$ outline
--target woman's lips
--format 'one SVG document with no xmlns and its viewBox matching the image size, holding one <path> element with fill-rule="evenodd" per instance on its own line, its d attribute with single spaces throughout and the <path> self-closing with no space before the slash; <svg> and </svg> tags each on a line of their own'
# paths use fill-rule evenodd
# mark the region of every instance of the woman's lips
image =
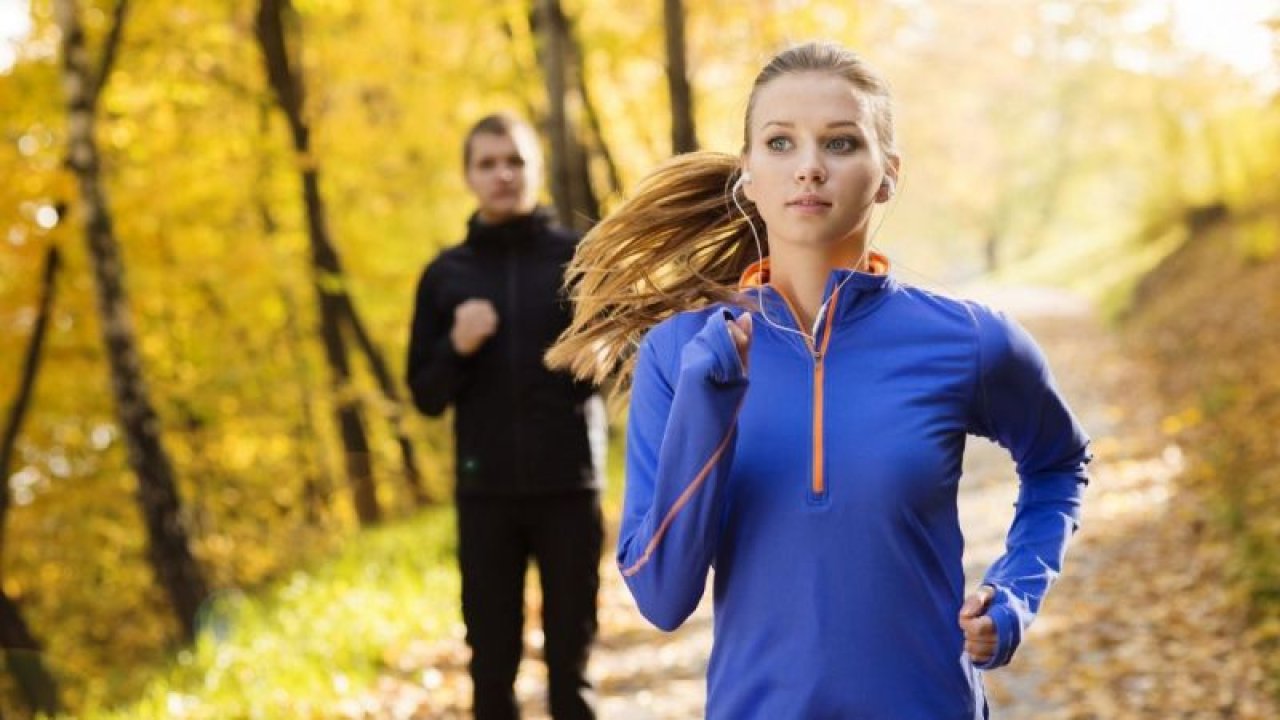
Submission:
<svg viewBox="0 0 1280 720">
<path fill-rule="evenodd" d="M 795 198 L 787 202 L 787 207 L 806 213 L 816 213 L 823 212 L 831 207 L 831 203 L 823 200 L 819 196 L 806 194 Z"/>
</svg>

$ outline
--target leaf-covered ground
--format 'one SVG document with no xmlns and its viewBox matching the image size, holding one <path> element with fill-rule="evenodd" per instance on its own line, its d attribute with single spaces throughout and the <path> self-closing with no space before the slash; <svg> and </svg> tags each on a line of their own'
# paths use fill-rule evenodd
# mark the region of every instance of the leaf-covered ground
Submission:
<svg viewBox="0 0 1280 720">
<path fill-rule="evenodd" d="M 1044 347 L 1062 388 L 1093 437 L 1096 456 L 1081 529 L 1072 545 L 1065 572 L 1011 667 L 985 675 L 994 716 L 1004 719 L 1064 719 L 1273 718 L 1279 716 L 1265 693 L 1262 665 L 1245 629 L 1244 597 L 1227 582 L 1228 544 L 1211 529 L 1205 500 L 1182 481 L 1188 454 L 1179 444 L 1181 416 L 1161 406 L 1145 361 L 1100 324 L 1089 306 L 1076 297 L 1044 291 L 974 291 L 1023 319 Z M 605 561 L 601 639 L 592 663 L 603 717 L 635 720 L 700 717 L 704 700 L 703 674 L 711 636 L 707 601 L 681 630 L 667 635 L 648 627 L 635 611 L 617 575 Z M 459 629 L 448 643 L 387 649 L 388 670 L 374 692 L 343 704 L 341 715 L 352 718 L 464 718 L 469 689 L 465 671 L 466 650 Z M 998 448 L 975 442 L 967 462 L 960 507 L 968 540 L 967 571 L 971 586 L 1000 551 L 1017 486 L 1007 457 Z M 527 718 L 544 718 L 545 674 L 538 660 L 537 597 L 531 598 L 527 656 L 517 685 Z"/>
<path fill-rule="evenodd" d="M 1017 293 L 992 300 L 1019 312 L 1044 346 L 1060 383 L 1094 440 L 1095 457 L 1081 527 L 1069 554 L 1066 569 L 1012 667 L 986 676 L 998 718 L 1072 719 L 1277 718 L 1264 690 L 1263 666 L 1246 640 L 1244 601 L 1227 583 L 1228 544 L 1211 530 L 1206 502 L 1184 479 L 1189 451 L 1177 444 L 1182 437 L 1179 414 L 1164 406 L 1154 387 L 1156 370 L 1144 364 L 1147 356 L 1102 328 L 1085 304 L 1068 296 L 1039 293 Z M 975 474 L 966 498 L 972 517 L 995 505 L 980 498 L 989 484 L 1000 488 L 991 492 L 1011 497 L 1009 480 L 996 452 L 975 453 Z M 1000 524 L 976 522 L 969 533 L 975 560 L 998 553 Z"/>
</svg>

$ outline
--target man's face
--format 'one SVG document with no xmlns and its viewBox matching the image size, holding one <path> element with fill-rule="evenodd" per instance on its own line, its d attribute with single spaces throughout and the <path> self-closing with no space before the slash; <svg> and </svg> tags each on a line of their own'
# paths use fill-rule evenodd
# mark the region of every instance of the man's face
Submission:
<svg viewBox="0 0 1280 720">
<path fill-rule="evenodd" d="M 478 133 L 471 138 L 471 157 L 466 172 L 466 183 L 477 199 L 480 221 L 491 224 L 499 223 L 531 213 L 536 205 L 539 182 L 539 154 L 534 140 L 526 133 L 518 131 L 511 134 Z"/>
</svg>

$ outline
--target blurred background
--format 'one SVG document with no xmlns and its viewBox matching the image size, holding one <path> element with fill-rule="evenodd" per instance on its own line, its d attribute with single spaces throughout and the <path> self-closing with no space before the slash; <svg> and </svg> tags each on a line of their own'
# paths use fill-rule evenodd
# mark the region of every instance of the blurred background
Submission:
<svg viewBox="0 0 1280 720">
<path fill-rule="evenodd" d="M 946 289 L 992 284 L 1063 287 L 1097 307 L 1100 333 L 1118 333 L 1150 355 L 1162 430 L 1192 448 L 1206 522 L 1227 547 L 1228 581 L 1273 686 L 1280 675 L 1280 555 L 1280 440 L 1280 350 L 1280 6 L 1263 0 L 649 0 L 169 0 L 0 0 L 0 465 L 0 639 L 6 648 L 0 714 L 30 718 L 34 707 L 99 718 L 114 706 L 121 717 L 316 717 L 396 663 L 385 650 L 457 632 L 448 499 L 452 474 L 448 423 L 413 417 L 400 384 L 414 286 L 424 263 L 461 238 L 471 206 L 463 183 L 460 143 L 471 122 L 499 108 L 532 118 L 548 144 L 548 204 L 580 229 L 607 213 L 662 159 L 693 148 L 738 152 L 749 82 L 773 52 L 793 41 L 833 38 L 860 51 L 889 78 L 895 94 L 904 176 L 875 240 L 907 282 Z"/>
</svg>

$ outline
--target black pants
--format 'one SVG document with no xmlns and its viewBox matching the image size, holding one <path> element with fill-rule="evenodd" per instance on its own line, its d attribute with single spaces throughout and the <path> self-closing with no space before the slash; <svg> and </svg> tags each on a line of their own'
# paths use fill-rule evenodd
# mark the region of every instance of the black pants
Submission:
<svg viewBox="0 0 1280 720">
<path fill-rule="evenodd" d="M 598 493 L 591 491 L 555 495 L 514 498 L 461 497 L 457 502 L 463 614 L 472 655 L 470 669 L 474 685 L 474 712 L 477 720 L 506 720 L 520 717 L 513 686 L 523 648 L 524 580 L 530 556 L 537 562 L 543 595 L 544 652 L 548 668 L 550 709 L 554 720 L 594 719 L 591 687 L 585 675 L 589 651 L 597 630 L 598 567 L 603 543 L 603 525 Z"/>
</svg>

